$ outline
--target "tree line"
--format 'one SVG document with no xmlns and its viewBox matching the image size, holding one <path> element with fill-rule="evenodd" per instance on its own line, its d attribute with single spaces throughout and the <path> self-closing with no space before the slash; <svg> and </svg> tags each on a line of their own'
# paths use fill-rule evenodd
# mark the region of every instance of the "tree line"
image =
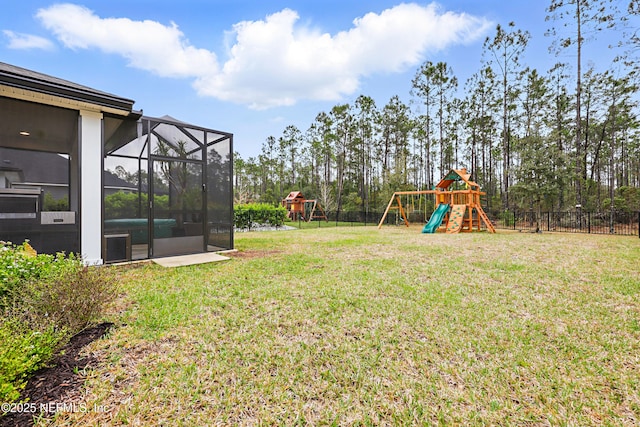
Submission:
<svg viewBox="0 0 640 427">
<path fill-rule="evenodd" d="M 307 198 L 316 198 L 330 211 L 378 211 L 384 209 L 393 191 L 431 189 L 449 169 L 466 168 L 486 193 L 487 210 L 495 212 L 513 210 L 566 210 L 578 208 L 591 211 L 622 209 L 640 210 L 640 139 L 638 113 L 638 68 L 636 55 L 640 46 L 638 31 L 632 24 L 640 13 L 640 8 L 634 0 L 623 10 L 616 9 L 618 2 L 611 0 L 552 0 L 547 8 L 551 45 L 549 54 L 567 52 L 576 58 L 574 63 L 559 62 L 549 70 L 541 71 L 522 63 L 531 35 L 512 23 L 497 26 L 493 35 L 485 39 L 480 67 L 467 81 L 461 83 L 448 63 L 426 61 L 416 70 L 411 89 L 412 102 L 409 106 L 396 94 L 383 106 L 367 95 L 360 95 L 354 102 L 336 105 L 327 112 L 319 112 L 305 131 L 289 124 L 280 137 L 269 136 L 263 144 L 259 156 L 243 159 L 237 153 L 233 162 L 236 203 L 257 202 L 276 204 L 291 191 L 302 191 Z M 590 36 L 607 32 L 620 35 L 619 54 L 605 72 L 582 64 L 583 51 L 589 48 Z"/>
</svg>

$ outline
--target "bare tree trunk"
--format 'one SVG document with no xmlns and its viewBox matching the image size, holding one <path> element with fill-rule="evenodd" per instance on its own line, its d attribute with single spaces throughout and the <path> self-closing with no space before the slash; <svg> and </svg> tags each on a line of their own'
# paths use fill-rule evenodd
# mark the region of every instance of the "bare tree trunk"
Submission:
<svg viewBox="0 0 640 427">
<path fill-rule="evenodd" d="M 581 17 L 581 2 L 576 0 L 577 34 L 577 72 L 576 95 L 576 164 L 575 168 L 576 176 L 576 203 L 583 206 L 582 181 L 583 172 L 582 169 L 582 157 L 581 126 L 581 56 L 582 40 Z"/>
</svg>

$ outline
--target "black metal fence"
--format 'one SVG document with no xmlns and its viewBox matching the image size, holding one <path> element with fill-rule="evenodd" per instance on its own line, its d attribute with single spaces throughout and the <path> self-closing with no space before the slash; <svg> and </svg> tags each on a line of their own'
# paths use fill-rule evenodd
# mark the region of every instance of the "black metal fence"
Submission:
<svg viewBox="0 0 640 427">
<path fill-rule="evenodd" d="M 377 226 L 383 214 L 382 212 L 347 211 L 339 212 L 332 211 L 334 212 L 326 212 L 327 220 L 317 219 L 307 223 L 301 220 L 297 221 L 297 225 L 302 228 L 317 227 L 355 226 Z"/>
<path fill-rule="evenodd" d="M 538 215 L 536 212 L 510 212 L 487 213 L 495 228 L 534 232 L 563 232 L 593 234 L 605 234 L 627 236 L 640 236 L 640 212 L 625 213 L 621 212 L 599 212 L 543 212 Z M 372 211 L 347 211 L 339 212 L 326 212 L 327 220 L 316 219 L 310 222 L 300 220 L 284 225 L 295 225 L 299 228 L 313 228 L 351 226 L 377 226 L 384 212 Z M 411 223 L 424 225 L 430 217 L 430 212 L 414 211 L 406 215 Z M 382 225 L 404 225 L 404 222 L 398 211 L 389 211 Z M 261 228 L 258 224 L 244 231 Z"/>
<path fill-rule="evenodd" d="M 546 231 L 597 234 L 609 234 L 633 236 L 640 236 L 640 212 L 625 213 L 621 212 L 585 212 L 575 211 L 573 212 L 543 212 L 538 215 L 536 212 L 507 212 L 491 215 L 497 228 L 536 232 Z"/>
<path fill-rule="evenodd" d="M 308 223 L 301 220 L 297 221 L 297 225 L 303 228 L 313 227 L 340 226 L 377 226 L 385 212 L 372 211 L 368 212 L 360 211 L 350 211 L 334 212 L 326 212 L 327 220 L 314 220 Z M 429 215 L 419 211 L 415 211 L 406 214 L 408 220 L 412 223 L 424 224 L 429 219 Z M 404 221 L 397 211 L 390 211 L 384 221 L 384 225 L 404 225 Z"/>
<path fill-rule="evenodd" d="M 603 213 L 581 212 L 542 212 L 538 218 L 536 212 L 502 212 L 502 213 L 487 214 L 498 229 L 508 229 L 534 232 L 539 231 L 624 235 L 640 237 L 640 212 L 626 213 L 615 213 L 612 218 L 610 212 Z M 326 212 L 328 220 L 315 220 L 308 223 L 300 220 L 295 223 L 299 228 L 349 226 L 377 226 L 384 212 L 334 212 Z M 407 214 L 409 222 L 416 224 L 425 224 L 431 214 L 418 211 Z M 385 219 L 384 225 L 404 225 L 403 220 L 397 211 L 390 211 Z"/>
</svg>

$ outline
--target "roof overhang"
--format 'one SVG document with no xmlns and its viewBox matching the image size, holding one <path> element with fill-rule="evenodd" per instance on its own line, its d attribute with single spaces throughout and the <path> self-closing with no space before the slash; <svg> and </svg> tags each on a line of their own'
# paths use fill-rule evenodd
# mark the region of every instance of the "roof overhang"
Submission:
<svg viewBox="0 0 640 427">
<path fill-rule="evenodd" d="M 105 112 L 121 116 L 127 116 L 139 113 L 132 111 L 134 101 L 61 79 L 0 62 L 0 96 L 36 102 L 59 107 L 83 110 Z"/>
</svg>

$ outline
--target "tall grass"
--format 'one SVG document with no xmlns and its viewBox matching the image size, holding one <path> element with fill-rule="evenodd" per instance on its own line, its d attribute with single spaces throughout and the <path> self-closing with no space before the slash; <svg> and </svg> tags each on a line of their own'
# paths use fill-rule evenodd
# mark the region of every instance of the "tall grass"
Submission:
<svg viewBox="0 0 640 427">
<path fill-rule="evenodd" d="M 94 343 L 93 350 L 105 363 L 90 374 L 85 401 L 105 410 L 59 414 L 56 425 L 581 425 L 637 425 L 640 421 L 640 241 L 621 237 L 515 233 L 443 235 L 422 235 L 419 228 L 376 228 L 355 227 L 238 234 L 238 252 L 230 262 L 171 269 L 149 265 L 120 272 L 128 292 L 115 313 L 120 326 L 109 339 Z"/>
</svg>

